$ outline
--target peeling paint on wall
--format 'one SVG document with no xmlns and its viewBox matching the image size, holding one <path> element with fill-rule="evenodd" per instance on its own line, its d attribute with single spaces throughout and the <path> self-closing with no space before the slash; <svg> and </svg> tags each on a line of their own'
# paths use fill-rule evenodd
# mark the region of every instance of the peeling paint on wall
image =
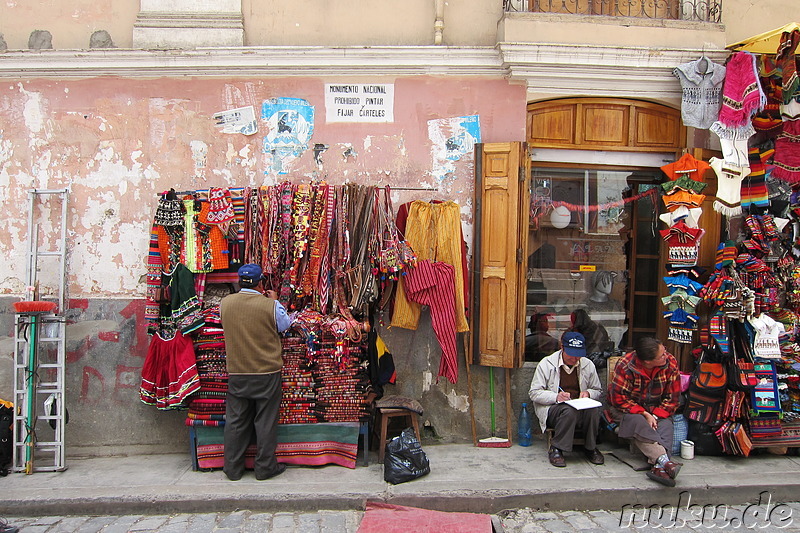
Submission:
<svg viewBox="0 0 800 533">
<path fill-rule="evenodd" d="M 455 389 L 451 389 L 446 395 L 449 404 L 452 408 L 457 410 L 461 412 L 467 412 L 469 408 L 468 396 L 461 394 L 462 395 L 457 394 Z"/>
<path fill-rule="evenodd" d="M 456 172 L 455 162 L 460 160 L 463 156 L 473 153 L 474 145 L 481 142 L 480 122 L 477 115 L 444 119 L 437 119 L 428 121 L 428 134 L 431 141 L 432 163 L 432 172 L 435 178 L 440 181 Z"/>
</svg>

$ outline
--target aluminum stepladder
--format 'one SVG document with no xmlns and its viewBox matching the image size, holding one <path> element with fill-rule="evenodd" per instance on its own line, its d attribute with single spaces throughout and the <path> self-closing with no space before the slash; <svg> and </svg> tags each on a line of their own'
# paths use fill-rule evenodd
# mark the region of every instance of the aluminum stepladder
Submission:
<svg viewBox="0 0 800 533">
<path fill-rule="evenodd" d="M 65 471 L 65 359 L 66 249 L 69 189 L 33 189 L 28 192 L 29 205 L 28 220 L 28 245 L 26 269 L 26 300 L 56 301 L 56 311 L 46 313 L 16 313 L 15 320 L 13 453 L 12 472 Z M 42 250 L 40 244 L 37 210 L 49 220 L 54 232 L 58 231 L 60 238 Z M 49 294 L 38 297 L 39 285 L 44 280 Z M 40 258 L 46 258 L 47 264 L 40 264 Z"/>
</svg>

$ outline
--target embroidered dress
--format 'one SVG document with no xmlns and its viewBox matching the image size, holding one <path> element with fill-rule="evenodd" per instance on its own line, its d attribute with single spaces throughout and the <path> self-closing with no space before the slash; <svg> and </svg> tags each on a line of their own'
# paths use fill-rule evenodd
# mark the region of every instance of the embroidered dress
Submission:
<svg viewBox="0 0 800 533">
<path fill-rule="evenodd" d="M 178 332 L 172 339 L 165 339 L 159 334 L 153 335 L 142 369 L 142 379 L 140 389 L 140 398 L 143 403 L 153 405 L 162 410 L 182 408 L 188 397 L 201 388 L 195 361 L 195 353 L 191 339 Z"/>
<path fill-rule="evenodd" d="M 713 204 L 713 209 L 727 216 L 735 216 L 742 213 L 741 200 L 741 184 L 743 180 L 750 172 L 750 168 L 727 163 L 728 162 L 715 158 L 711 158 L 710 163 L 718 177 L 717 198 Z"/>
<path fill-rule="evenodd" d="M 722 102 L 721 92 L 726 70 L 724 66 L 715 63 L 704 56 L 696 60 L 680 65 L 673 70 L 673 75 L 678 78 L 682 87 L 681 114 L 683 123 L 687 126 L 703 129 L 708 129 L 713 122 L 717 120 Z"/>
<path fill-rule="evenodd" d="M 184 264 L 178 264 L 170 274 L 171 314 L 170 320 L 174 327 L 186 334 L 203 326 L 204 320 L 200 304 L 195 291 L 194 276 Z"/>
</svg>

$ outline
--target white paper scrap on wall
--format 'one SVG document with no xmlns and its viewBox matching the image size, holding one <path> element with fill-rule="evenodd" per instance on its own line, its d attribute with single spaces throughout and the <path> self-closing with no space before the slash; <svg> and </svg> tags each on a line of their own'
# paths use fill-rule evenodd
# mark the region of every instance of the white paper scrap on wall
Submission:
<svg viewBox="0 0 800 533">
<path fill-rule="evenodd" d="M 215 113 L 213 116 L 217 126 L 222 126 L 222 133 L 252 135 L 257 133 L 258 129 L 254 107 L 252 106 L 243 107 Z"/>
</svg>

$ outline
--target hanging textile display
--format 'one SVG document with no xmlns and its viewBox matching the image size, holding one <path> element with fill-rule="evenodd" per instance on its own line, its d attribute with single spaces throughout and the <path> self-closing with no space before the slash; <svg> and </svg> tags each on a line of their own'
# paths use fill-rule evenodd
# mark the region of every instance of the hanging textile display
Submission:
<svg viewBox="0 0 800 533">
<path fill-rule="evenodd" d="M 708 129 L 713 122 L 717 120 L 722 102 L 721 91 L 726 71 L 724 66 L 712 62 L 709 58 L 703 56 L 698 59 L 678 66 L 673 69 L 673 75 L 678 78 L 682 86 L 681 109 L 682 122 L 687 126 L 703 129 Z"/>
</svg>

